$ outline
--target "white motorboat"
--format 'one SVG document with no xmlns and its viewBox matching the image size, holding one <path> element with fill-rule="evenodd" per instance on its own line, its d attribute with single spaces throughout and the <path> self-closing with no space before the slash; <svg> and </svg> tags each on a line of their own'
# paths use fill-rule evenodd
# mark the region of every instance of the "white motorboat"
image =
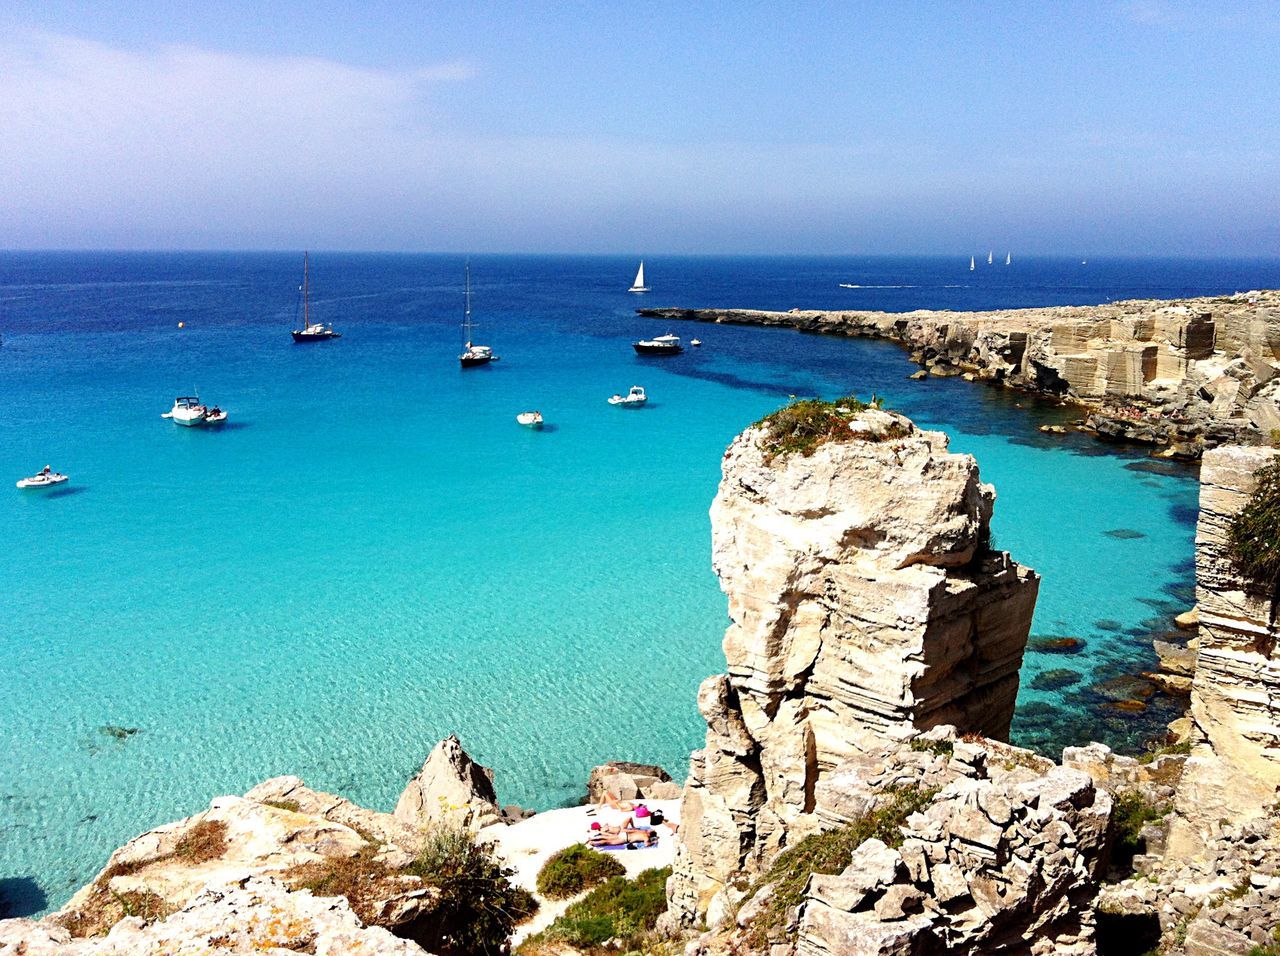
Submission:
<svg viewBox="0 0 1280 956">
<path fill-rule="evenodd" d="M 523 426 L 535 429 L 541 429 L 543 426 L 543 417 L 540 411 L 535 410 L 519 413 L 516 417 L 517 422 Z"/>
<path fill-rule="evenodd" d="M 20 489 L 39 489 L 48 488 L 69 481 L 69 476 L 54 471 L 47 464 L 42 470 L 34 475 L 16 482 L 16 487 Z"/>
<path fill-rule="evenodd" d="M 695 338 L 690 340 L 690 345 L 693 347 L 699 347 L 703 344 L 699 339 Z"/>
<path fill-rule="evenodd" d="M 650 291 L 649 287 L 645 285 L 644 266 L 643 260 L 641 260 L 634 282 L 628 291 L 632 293 L 646 293 Z"/>
<path fill-rule="evenodd" d="M 190 427 L 223 424 L 227 419 L 228 415 L 226 411 L 217 406 L 209 407 L 202 403 L 198 395 L 193 396 L 180 396 L 176 398 L 173 408 L 161 416 L 171 420 L 176 424 Z"/>
<path fill-rule="evenodd" d="M 647 402 L 647 396 L 643 387 L 637 385 L 631 387 L 627 395 L 623 396 L 619 394 L 615 394 L 607 400 L 609 404 L 616 406 L 627 408 L 632 408 L 641 406 Z"/>
<path fill-rule="evenodd" d="M 680 338 L 673 334 L 669 333 L 649 340 L 641 340 L 633 343 L 633 348 L 638 354 L 656 356 L 667 356 L 679 354 L 683 351 Z"/>
</svg>

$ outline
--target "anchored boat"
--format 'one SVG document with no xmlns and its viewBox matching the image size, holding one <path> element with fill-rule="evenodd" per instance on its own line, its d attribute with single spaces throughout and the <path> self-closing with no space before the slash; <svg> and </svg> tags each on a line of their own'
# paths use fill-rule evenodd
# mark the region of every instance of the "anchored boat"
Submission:
<svg viewBox="0 0 1280 956">
<path fill-rule="evenodd" d="M 523 426 L 535 429 L 541 429 L 543 426 L 543 417 L 540 411 L 535 410 L 519 413 L 516 417 L 517 422 Z"/>
<path fill-rule="evenodd" d="M 176 397 L 173 408 L 167 413 L 161 415 L 177 424 L 189 427 L 219 425 L 227 420 L 228 413 L 217 406 L 207 406 L 201 402 L 198 395 Z"/>
<path fill-rule="evenodd" d="M 647 401 L 647 396 L 643 387 L 637 385 L 631 387 L 627 395 L 623 396 L 619 394 L 615 394 L 607 400 L 610 405 L 626 408 L 635 408 L 644 405 Z"/>
<path fill-rule="evenodd" d="M 643 340 L 633 343 L 633 347 L 638 354 L 654 356 L 667 356 L 679 354 L 683 351 L 680 338 L 671 333 L 648 340 Z"/>
<path fill-rule="evenodd" d="M 70 476 L 53 471 L 47 464 L 41 471 L 32 476 L 16 481 L 16 487 L 20 489 L 29 489 L 34 490 L 52 487 L 68 481 Z"/>
<path fill-rule="evenodd" d="M 301 329 L 294 329 L 291 333 L 294 342 L 299 344 L 323 341 L 340 338 L 341 334 L 334 330 L 331 323 L 325 324 L 311 321 L 309 310 L 309 254 L 304 251 L 304 275 L 301 290 L 301 300 L 303 320 Z"/>
<path fill-rule="evenodd" d="M 460 365 L 464 368 L 485 365 L 497 358 L 489 346 L 474 344 L 472 340 L 472 332 L 474 325 L 472 321 L 469 264 L 469 260 L 466 266 L 464 322 L 464 350 L 459 356 Z"/>
</svg>

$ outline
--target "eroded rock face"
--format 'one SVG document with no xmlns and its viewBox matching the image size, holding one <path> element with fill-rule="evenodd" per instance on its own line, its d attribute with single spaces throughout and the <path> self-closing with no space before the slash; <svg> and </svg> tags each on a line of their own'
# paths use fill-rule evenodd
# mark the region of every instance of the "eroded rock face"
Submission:
<svg viewBox="0 0 1280 956">
<path fill-rule="evenodd" d="M 923 795 L 924 805 L 894 833 L 862 842 L 840 873 L 810 875 L 797 909 L 772 925 L 758 925 L 773 889 L 767 882 L 749 904 L 738 910 L 736 925 L 727 925 L 695 942 L 689 951 L 701 954 L 752 952 L 829 956 L 947 953 L 962 954 L 1094 954 L 1092 906 L 1106 849 L 1112 798 L 1086 774 L 1014 747 L 974 737 L 956 739 L 952 728 L 937 728 L 921 734 L 903 727 L 828 773 L 814 795 L 823 831 L 860 821 L 910 792 Z"/>
<path fill-rule="evenodd" d="M 1007 737 L 1038 585 L 1035 573 L 986 548 L 994 491 L 981 483 L 972 457 L 948 453 L 945 435 L 920 431 L 903 417 L 870 411 L 866 423 L 879 429 L 879 416 L 895 420 L 881 441 L 860 438 L 821 445 L 808 458 L 798 453 L 771 460 L 760 429 L 749 429 L 732 444 L 723 461 L 723 480 L 712 508 L 714 565 L 729 600 L 730 626 L 723 641 L 729 672 L 703 682 L 698 705 L 708 725 L 705 747 L 692 755 L 671 897 L 678 913 L 693 921 L 734 874 L 753 868 L 819 825 L 817 794 L 828 774 L 898 727 L 949 724 L 997 738 Z"/>
<path fill-rule="evenodd" d="M 1094 306 L 1037 308 L 986 312 L 915 311 L 908 313 L 795 310 L 788 312 L 724 309 L 640 309 L 639 313 L 662 318 L 792 327 L 806 331 L 882 338 L 902 343 L 931 376 L 955 374 L 1096 406 L 1088 424 L 1101 436 L 1169 446 L 1171 457 L 1196 458 L 1205 447 L 1263 439 L 1280 423 L 1280 291 L 1256 291 L 1224 297 L 1177 300 L 1131 300 Z"/>
<path fill-rule="evenodd" d="M 497 809 L 487 771 L 472 762 L 453 736 L 434 749 L 421 774 L 412 780 L 400 804 L 418 808 L 425 800 L 435 813 L 406 813 L 408 819 L 363 808 L 343 798 L 311 789 L 295 776 L 267 780 L 244 795 L 215 798 L 207 811 L 144 833 L 115 851 L 102 871 L 62 908 L 44 919 L 0 921 L 0 953 L 66 953 L 284 952 L 396 954 L 424 953 L 418 945 L 395 937 L 394 932 L 417 938 L 449 922 L 439 903 L 440 894 L 412 868 L 431 824 L 476 825 Z"/>
<path fill-rule="evenodd" d="M 458 738 L 452 734 L 432 750 L 418 775 L 411 780 L 399 799 L 394 812 L 395 818 L 411 826 L 422 828 L 438 821 L 449 821 L 476 830 L 502 821 L 491 771 L 472 760 L 463 749 Z"/>
<path fill-rule="evenodd" d="M 1234 566 L 1226 546 L 1231 519 L 1245 506 L 1254 488 L 1254 472 L 1278 453 L 1271 449 L 1228 446 L 1206 453 L 1201 472 L 1201 508 L 1196 537 L 1198 624 L 1198 651 L 1190 698 L 1194 745 L 1179 790 L 1170 838 L 1170 854 L 1178 858 L 1194 855 L 1219 828 L 1221 819 L 1238 823 L 1260 813 L 1280 796 L 1280 655 L 1274 590 L 1246 581 Z"/>
<path fill-rule="evenodd" d="M 12 920 L 0 922 L 0 953 L 31 956 L 171 956 L 175 954 L 255 953 L 276 954 L 309 953 L 325 956 L 425 956 L 426 951 L 410 941 L 398 938 L 384 928 L 365 926 L 341 897 L 316 897 L 308 892 L 294 892 L 273 878 L 246 877 L 206 887 L 163 919 L 149 920 L 135 916 L 121 918 L 104 937 L 77 939 L 66 929 L 48 921 Z"/>
<path fill-rule="evenodd" d="M 280 777 L 263 783 L 244 796 L 216 797 L 207 811 L 142 834 L 114 852 L 102 871 L 49 920 L 80 936 L 97 935 L 132 911 L 158 916 L 180 910 L 209 887 L 235 883 L 251 875 L 294 883 L 323 868 L 367 860 L 370 874 L 364 919 L 391 928 L 412 922 L 432 907 L 436 895 L 421 879 L 400 872 L 414 860 L 420 836 L 389 815 L 361 808 L 339 797 L 307 789 L 296 777 Z"/>
</svg>

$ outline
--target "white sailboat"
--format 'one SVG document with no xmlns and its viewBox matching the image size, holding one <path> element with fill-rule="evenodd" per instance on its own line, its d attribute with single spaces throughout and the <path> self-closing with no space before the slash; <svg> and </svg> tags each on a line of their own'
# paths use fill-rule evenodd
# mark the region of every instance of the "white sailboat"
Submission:
<svg viewBox="0 0 1280 956">
<path fill-rule="evenodd" d="M 1005 265 L 1008 266 L 1011 264 L 1011 253 L 1007 253 L 1006 258 Z"/>
<path fill-rule="evenodd" d="M 975 270 L 975 258 L 971 256 L 971 259 L 969 268 L 971 272 Z"/>
<path fill-rule="evenodd" d="M 644 263 L 641 259 L 633 284 L 628 291 L 632 293 L 645 293 L 650 291 L 649 287 L 645 285 L 644 268 Z"/>
<path fill-rule="evenodd" d="M 993 250 L 989 250 L 987 262 L 988 266 L 993 264 Z"/>
</svg>

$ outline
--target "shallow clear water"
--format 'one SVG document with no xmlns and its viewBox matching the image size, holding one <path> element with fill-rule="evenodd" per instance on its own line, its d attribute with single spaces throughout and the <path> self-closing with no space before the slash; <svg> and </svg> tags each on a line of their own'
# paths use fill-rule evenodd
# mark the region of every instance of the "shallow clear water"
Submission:
<svg viewBox="0 0 1280 956">
<path fill-rule="evenodd" d="M 740 429 L 795 394 L 877 393 L 924 424 L 945 429 L 997 487 L 996 541 L 1044 575 L 1035 633 L 1084 637 L 1085 654 L 1028 656 L 1019 738 L 1051 750 L 1084 734 L 1135 746 L 1165 712 L 1155 705 L 1146 724 L 1108 714 L 1091 684 L 1150 662 L 1149 632 L 1187 604 L 1196 490 L 1193 474 L 1076 437 L 1047 441 L 1035 428 L 1069 412 L 954 379 L 912 382 L 906 355 L 891 345 L 742 327 L 682 327 L 707 343 L 671 361 L 636 358 L 629 341 L 664 329 L 633 315 L 636 305 L 913 308 L 1091 303 L 1117 297 L 1207 294 L 1280 284 L 1280 263 L 1026 262 L 985 272 L 938 259 L 650 259 L 650 296 L 627 296 L 633 259 L 477 256 L 472 263 L 477 334 L 503 357 L 488 369 L 458 370 L 461 259 L 441 256 L 312 255 L 313 307 L 346 337 L 313 347 L 290 344 L 300 255 L 0 253 L 0 271 L 0 475 L 6 483 L 49 463 L 73 476 L 70 486 L 44 495 L 0 489 L 0 681 L 0 888 L 13 914 L 58 906 L 128 837 L 281 772 L 385 809 L 437 739 L 456 731 L 474 757 L 495 768 L 502 799 L 543 808 L 578 798 L 590 766 L 611 758 L 663 763 L 680 777 L 703 732 L 693 699 L 700 679 L 721 669 L 725 603 L 709 567 L 709 508 L 724 447 Z M 158 416 L 193 386 L 233 416 L 217 433 L 180 429 Z M 1035 691 L 1035 674 L 1067 665 L 1083 675 L 1074 690 Z M 614 410 L 603 399 L 638 382 L 652 395 L 644 410 Z M 540 434 L 516 426 L 515 413 L 539 407 L 549 423 Z M 896 288 L 841 290 L 840 282 Z M 120 740 L 104 728 L 138 728 Z"/>
</svg>

